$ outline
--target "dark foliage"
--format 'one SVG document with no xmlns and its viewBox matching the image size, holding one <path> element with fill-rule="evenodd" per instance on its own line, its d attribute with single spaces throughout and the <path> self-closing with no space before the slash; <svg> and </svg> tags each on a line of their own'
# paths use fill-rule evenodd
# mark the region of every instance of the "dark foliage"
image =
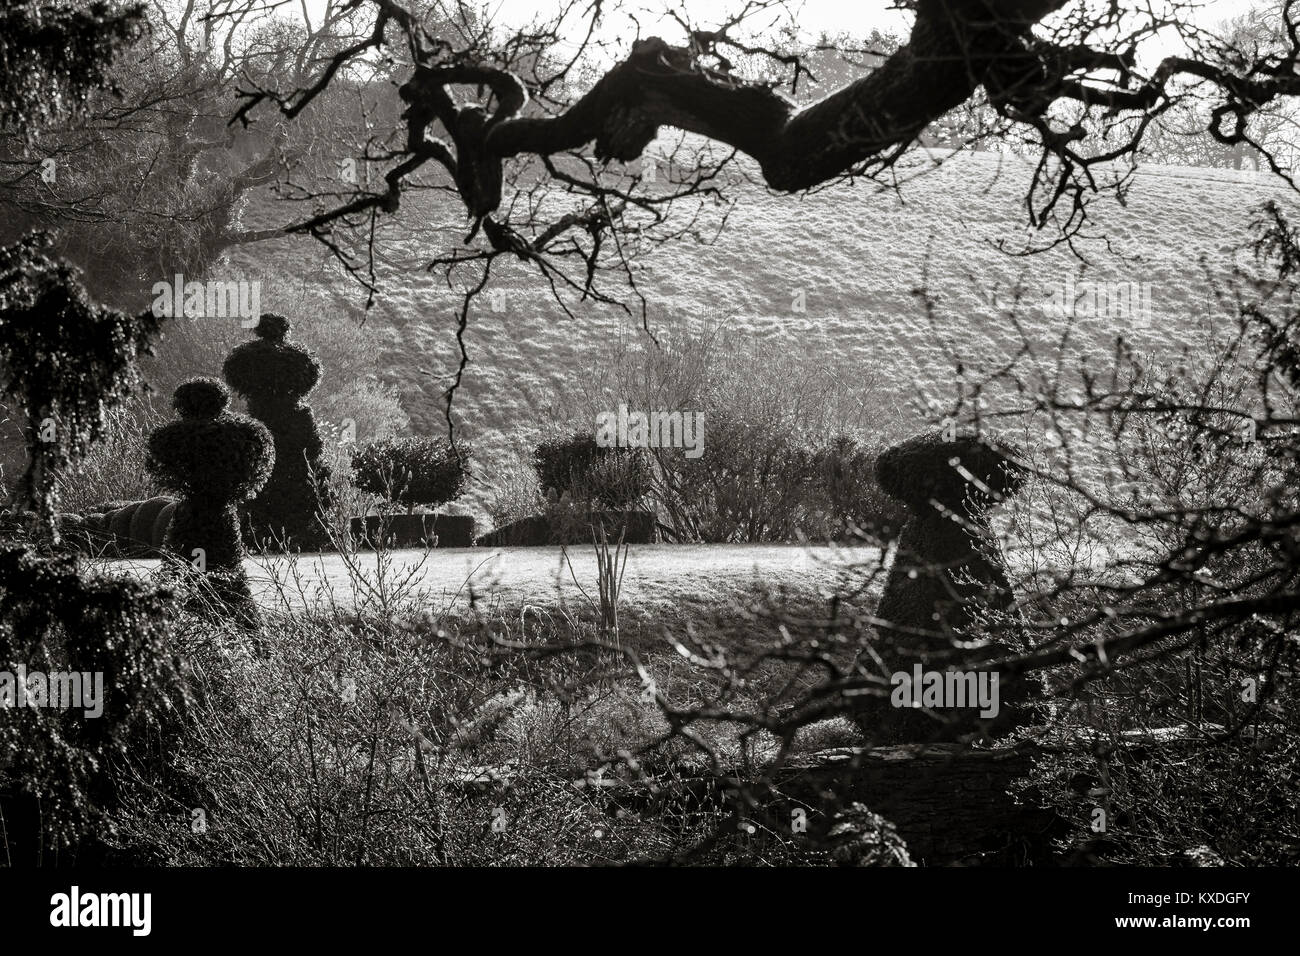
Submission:
<svg viewBox="0 0 1300 956">
<path fill-rule="evenodd" d="M 302 401 L 319 382 L 321 363 L 307 349 L 286 340 L 290 324 L 285 317 L 268 312 L 260 317 L 255 339 L 234 349 L 223 364 L 223 378 L 247 400 L 249 414 L 265 424 L 275 439 L 275 468 L 259 495 L 246 507 L 248 535 L 260 544 L 316 549 L 325 545 L 325 533 L 317 515 L 330 506 L 328 483 L 330 468 L 321 458 L 323 444 L 310 407 Z"/>
<path fill-rule="evenodd" d="M 251 497 L 263 486 L 273 467 L 273 451 L 267 429 L 249 417 L 228 413 L 229 393 L 216 379 L 195 379 L 178 386 L 172 404 L 182 419 L 157 429 L 150 438 L 150 470 L 164 486 L 201 505 L 211 502 L 234 503 Z"/>
<path fill-rule="evenodd" d="M 896 670 L 908 670 L 917 662 L 940 670 L 970 651 L 961 642 L 979 639 L 978 621 L 989 609 L 1004 611 L 1012 606 L 1013 596 L 1000 546 L 989 527 L 988 509 L 1022 485 L 1024 472 L 1012 450 L 986 436 L 923 434 L 896 445 L 880 455 L 876 470 L 881 488 L 907 505 L 909 513 L 898 541 L 898 548 L 876 616 L 890 623 L 882 626 L 881 657 Z M 869 733 L 889 742 L 924 741 L 970 728 L 946 728 L 924 714 L 892 708 L 876 697 L 859 712 L 858 719 Z M 990 645 L 983 656 L 992 658 L 1010 648 Z M 1004 702 L 1015 696 L 1005 685 L 1001 691 Z"/>
<path fill-rule="evenodd" d="M 46 479 L 79 457 L 89 442 L 100 436 L 107 410 L 140 386 L 137 360 L 148 351 L 164 320 L 147 312 L 133 318 L 90 302 L 74 268 L 49 257 L 51 238 L 45 233 L 35 233 L 0 251 L 0 390 L 21 402 L 27 411 L 28 468 L 15 495 L 20 503 L 35 510 L 50 529 L 57 506 L 57 483 Z"/>
<path fill-rule="evenodd" d="M 881 487 L 876 475 L 876 453 L 851 437 L 840 435 L 814 453 L 816 473 L 815 480 L 821 501 L 820 510 L 827 520 L 825 528 L 807 528 L 809 536 L 837 540 L 853 537 L 858 532 L 873 533 L 882 537 L 896 536 L 906 517 L 905 509 Z"/>
<path fill-rule="evenodd" d="M 98 0 L 80 9 L 71 4 L 30 0 L 8 0 L 0 10 L 0 129 L 13 128 L 25 133 L 77 108 L 84 102 L 89 93 L 106 85 L 108 68 L 117 50 L 139 38 L 146 24 L 144 5 L 136 4 L 123 8 Z"/>
<path fill-rule="evenodd" d="M 877 474 L 882 488 L 908 505 L 909 513 L 899 541 L 898 550 L 877 614 L 898 627 L 928 631 L 935 635 L 933 640 L 911 637 L 908 641 L 936 652 L 951 648 L 953 636 L 964 633 L 976 623 L 981 607 L 1010 605 L 1011 592 L 999 546 L 988 526 L 988 511 L 998 500 L 1020 488 L 1024 473 L 1011 450 L 987 437 L 926 435 L 907 440 L 885 451 L 877 461 Z"/>
<path fill-rule="evenodd" d="M 0 708 L 0 815 L 6 861 L 19 865 L 60 861 L 61 851 L 104 842 L 115 794 L 108 768 L 113 757 L 125 749 L 128 733 L 153 722 L 185 696 L 178 663 L 165 645 L 170 594 L 133 581 L 94 578 L 71 556 L 43 556 L 23 547 L 0 549 L 0 667 L 16 677 L 18 670 L 102 675 L 103 713 L 95 718 L 76 708 Z M 20 505 L 37 511 L 47 534 L 57 541 L 54 519 L 58 470 L 78 458 L 103 429 L 105 412 L 140 384 L 137 360 L 147 352 L 162 320 L 148 313 L 133 319 L 90 302 L 73 268 L 50 257 L 51 238 L 36 232 L 0 251 L 0 388 L 25 406 L 28 422 L 29 466 L 16 496 Z M 55 117 L 73 112 L 93 89 L 103 86 L 114 52 L 137 36 L 145 21 L 141 4 L 122 10 L 100 1 L 85 6 L 18 0 L 0 8 L 0 128 L 27 136 Z"/>
<path fill-rule="evenodd" d="M 623 540 L 627 544 L 649 544 L 658 541 L 658 530 L 654 512 L 640 511 L 604 511 L 596 510 L 574 513 L 555 508 L 550 514 L 527 516 L 505 524 L 478 538 L 477 543 L 479 547 L 571 545 L 590 545 L 598 529 L 602 529 L 611 541 Z"/>
<path fill-rule="evenodd" d="M 544 493 L 554 492 L 557 497 L 568 495 L 572 501 L 614 510 L 632 507 L 648 492 L 650 484 L 649 464 L 643 450 L 600 446 L 592 433 L 579 431 L 567 436 L 545 440 L 535 448 L 533 460 Z"/>
<path fill-rule="evenodd" d="M 239 532 L 238 504 L 256 494 L 273 471 L 275 447 L 270 433 L 259 421 L 225 411 L 230 396 L 224 386 L 214 379 L 196 379 L 179 386 L 173 401 L 181 419 L 158 428 L 150 437 L 148 468 L 163 487 L 181 496 L 167 533 L 166 546 L 185 562 L 194 561 L 197 569 L 231 581 L 219 584 L 217 592 L 241 614 L 251 613 L 252 603 L 242 573 L 243 544 Z"/>
<path fill-rule="evenodd" d="M 82 572 L 72 557 L 38 557 L 25 547 L 0 549 L 0 671 L 102 673 L 104 704 L 101 717 L 87 717 L 83 709 L 0 707 L 0 806 L 6 811 L 5 847 L 14 865 L 36 864 L 44 852 L 70 846 L 93 829 L 102 838 L 102 814 L 111 804 L 111 783 L 107 771 L 108 760 L 123 749 L 131 730 L 154 723 L 184 695 L 179 666 L 166 641 L 172 594 L 129 579 L 100 579 Z"/>
<path fill-rule="evenodd" d="M 359 548 L 421 548 L 430 547 L 449 548 L 470 547 L 475 544 L 474 530 L 475 519 L 469 515 L 425 514 L 399 514 L 387 513 L 352 517 L 349 523 L 350 535 Z"/>
<path fill-rule="evenodd" d="M 880 455 L 877 464 L 877 479 L 884 490 L 916 512 L 933 511 L 932 498 L 950 510 L 966 515 L 976 515 L 994 503 L 1001 496 L 1015 492 L 1023 482 L 1023 468 L 1018 464 L 1015 452 L 990 437 L 958 433 L 947 437 L 940 434 L 924 434 L 895 445 Z M 962 471 L 975 478 L 978 483 L 974 485 Z"/>
<path fill-rule="evenodd" d="M 103 510 L 93 510 L 83 515 L 63 515 L 61 519 L 66 540 L 74 546 L 105 557 L 156 557 L 165 547 L 167 534 L 178 503 L 176 499 L 166 496 L 157 496 L 144 500 L 130 502 Z"/>
<path fill-rule="evenodd" d="M 250 413 L 258 417 L 258 413 L 265 410 L 275 411 L 286 403 L 293 406 L 319 384 L 321 365 L 306 349 L 287 341 L 289 322 L 285 317 L 272 313 L 264 313 L 254 331 L 256 338 L 234 349 L 224 363 L 222 371 L 224 378 L 231 388 L 248 400 Z"/>
<path fill-rule="evenodd" d="M 453 501 L 462 491 L 469 476 L 468 453 L 462 446 L 453 447 L 448 440 L 435 438 L 407 438 L 403 439 L 388 439 L 371 443 L 353 453 L 352 464 L 356 487 L 412 509 L 419 504 L 434 507 Z"/>
</svg>

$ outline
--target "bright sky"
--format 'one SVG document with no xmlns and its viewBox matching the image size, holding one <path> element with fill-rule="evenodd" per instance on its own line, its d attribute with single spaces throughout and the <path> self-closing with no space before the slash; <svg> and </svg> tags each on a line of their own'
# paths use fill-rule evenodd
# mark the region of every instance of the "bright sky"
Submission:
<svg viewBox="0 0 1300 956">
<path fill-rule="evenodd" d="M 775 22 L 788 23 L 792 16 L 802 31 L 809 35 L 845 30 L 855 35 L 866 35 L 874 28 L 906 35 L 911 23 L 910 13 L 895 8 L 892 0 L 791 0 L 788 9 L 755 14 L 750 22 L 757 27 Z M 638 26 L 627 14 L 634 15 L 643 35 L 661 34 L 671 42 L 682 38 L 680 28 L 665 12 L 673 0 L 624 0 L 622 9 L 607 14 L 598 35 L 604 41 L 628 41 L 636 36 Z M 524 24 L 540 16 L 549 17 L 564 6 L 572 6 L 571 20 L 574 31 L 585 30 L 586 22 L 580 15 L 587 9 L 587 3 L 556 0 L 481 0 L 481 5 L 492 11 L 498 25 Z M 1194 22 L 1200 27 L 1209 27 L 1245 12 L 1255 6 L 1280 6 L 1281 0 L 1201 0 Z M 743 7 L 743 0 L 684 0 L 681 4 L 696 25 L 706 28 L 716 25 Z M 1170 43 L 1157 41 L 1146 53 L 1160 55 L 1173 51 Z M 1158 11 L 1163 0 L 1138 0 L 1133 6 L 1149 5 Z M 326 0 L 303 0 L 309 9 L 322 7 Z M 1078 8 L 1077 0 L 1067 6 L 1067 10 Z M 1100 0 L 1082 0 L 1084 4 Z"/>
<path fill-rule="evenodd" d="M 834 33 L 845 31 L 857 36 L 865 36 L 874 28 L 906 36 L 913 18 L 908 11 L 897 8 L 893 0 L 791 0 L 787 8 L 755 14 L 749 22 L 756 29 L 772 24 L 788 24 L 792 18 L 804 34 L 814 36 L 824 31 Z M 608 15 L 601 31 L 602 39 L 628 40 L 636 36 L 637 25 L 627 14 L 634 13 L 643 35 L 661 34 L 671 42 L 681 38 L 681 28 L 665 12 L 671 0 L 625 0 L 624 9 Z M 1202 28 L 1211 27 L 1258 6 L 1280 7 L 1280 0 L 1200 0 L 1193 23 Z M 486 0 L 486 5 L 504 23 L 525 23 L 536 16 L 550 14 L 561 6 L 553 0 Z M 684 0 L 683 6 L 693 24 L 706 29 L 724 21 L 743 7 L 743 0 Z M 1184 52 L 1176 34 L 1151 42 L 1142 54 L 1158 58 L 1174 52 Z M 1091 6 L 1109 6 L 1109 0 L 1074 0 L 1064 11 L 1077 10 L 1081 3 Z M 1148 6 L 1157 12 L 1163 5 L 1162 0 L 1138 0 L 1132 7 Z M 575 18 L 575 25 L 585 26 L 585 22 Z M 585 4 L 578 2 L 577 10 L 585 10 Z"/>
<path fill-rule="evenodd" d="M 887 0 L 793 0 L 789 7 L 800 27 L 809 33 L 848 31 L 858 35 L 866 35 L 873 27 L 892 32 L 905 32 L 911 21 L 910 14 L 893 8 Z M 680 38 L 680 29 L 672 19 L 663 14 L 668 2 L 630 1 L 625 9 L 635 12 L 645 34 L 664 33 L 666 39 Z M 684 8 L 694 23 L 706 28 L 717 24 L 744 6 L 736 0 L 685 0 Z M 558 8 L 558 4 L 544 0 L 491 0 L 487 5 L 504 21 L 526 22 L 529 18 Z M 633 36 L 636 28 L 625 15 L 614 13 L 604 30 L 608 36 Z M 782 10 L 755 15 L 752 22 L 756 26 L 774 21 L 789 22 L 790 16 Z"/>
<path fill-rule="evenodd" d="M 873 27 L 898 32 L 905 30 L 910 21 L 909 13 L 894 8 L 891 0 L 792 0 L 789 6 L 800 26 L 811 33 L 847 30 L 856 34 L 867 34 Z M 486 0 L 483 4 L 505 23 L 523 23 L 540 14 L 545 16 L 562 7 L 558 0 Z M 684 8 L 697 23 L 706 26 L 721 20 L 743 6 L 739 0 L 685 0 Z M 1253 6 L 1262 5 L 1259 0 L 1203 0 L 1197 21 L 1204 26 L 1241 14 Z M 668 6 L 667 0 L 656 2 L 633 0 L 624 4 L 625 9 L 635 12 L 647 34 L 661 28 L 666 32 L 675 25 L 662 13 Z M 609 17 L 605 29 L 608 36 L 627 35 L 626 30 L 632 24 L 626 17 L 616 14 Z M 778 15 L 784 18 L 785 14 L 772 13 L 755 15 L 754 23 L 759 23 Z M 323 4 L 325 0 L 308 0 L 309 6 Z M 585 11 L 585 4 L 577 3 L 576 10 Z M 1151 5 L 1157 9 L 1161 4 L 1157 0 Z"/>
</svg>

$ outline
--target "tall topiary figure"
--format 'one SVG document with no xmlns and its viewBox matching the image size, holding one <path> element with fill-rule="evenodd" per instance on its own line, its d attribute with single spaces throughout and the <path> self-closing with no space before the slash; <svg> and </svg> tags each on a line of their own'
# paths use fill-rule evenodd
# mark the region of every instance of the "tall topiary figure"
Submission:
<svg viewBox="0 0 1300 956">
<path fill-rule="evenodd" d="M 173 404 L 181 419 L 158 428 L 150 437 L 148 468 L 163 486 L 181 496 L 165 538 L 165 546 L 199 570 L 210 573 L 215 592 L 245 621 L 256 616 L 242 567 L 243 551 L 237 505 L 255 495 L 271 475 L 274 463 L 274 442 L 264 425 L 247 417 L 228 413 L 229 392 L 218 380 L 201 378 L 189 381 L 175 389 Z"/>
<path fill-rule="evenodd" d="M 891 447 L 879 456 L 875 467 L 881 489 L 907 507 L 907 517 L 900 534 L 897 555 L 876 615 L 901 628 L 925 629 L 945 636 L 919 642 L 931 650 L 951 649 L 950 635 L 967 631 L 982 608 L 1009 606 L 1012 596 L 1000 548 L 988 525 L 991 507 L 1022 485 L 1024 471 L 1009 448 L 985 436 L 924 434 Z"/>
<path fill-rule="evenodd" d="M 876 461 L 876 474 L 880 487 L 908 510 L 876 617 L 883 619 L 881 656 L 893 669 L 906 672 L 919 662 L 927 670 L 942 670 L 963 660 L 993 658 L 1008 648 L 995 644 L 976 652 L 965 643 L 976 639 L 979 620 L 990 611 L 1008 611 L 1014 601 L 1001 549 L 988 521 L 992 507 L 1023 485 L 1024 469 L 1011 449 L 984 435 L 930 433 L 915 437 L 885 450 Z M 943 731 L 940 723 L 918 712 L 889 708 L 887 700 L 883 706 L 865 705 L 857 720 L 874 739 L 892 742 L 932 739 Z M 1005 702 L 1009 688 L 1004 683 L 1002 697 Z"/>
<path fill-rule="evenodd" d="M 275 439 L 275 468 L 259 495 L 246 507 L 247 530 L 253 541 L 310 549 L 321 547 L 327 539 L 317 514 L 329 506 L 329 467 L 321 458 L 323 444 L 310 407 L 302 402 L 320 380 L 320 363 L 308 350 L 287 340 L 289 321 L 281 315 L 264 313 L 255 329 L 256 338 L 234 349 L 223 364 L 223 376 L 232 389 L 246 399 L 249 414 L 266 425 Z"/>
</svg>

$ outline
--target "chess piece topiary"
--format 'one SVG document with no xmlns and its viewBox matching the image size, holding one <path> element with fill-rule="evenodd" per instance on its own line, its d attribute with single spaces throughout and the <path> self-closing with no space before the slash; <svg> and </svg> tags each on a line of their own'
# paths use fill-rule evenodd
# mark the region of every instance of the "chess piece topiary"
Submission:
<svg viewBox="0 0 1300 956">
<path fill-rule="evenodd" d="M 181 419 L 156 429 L 149 439 L 148 468 L 161 485 L 180 496 L 165 537 L 165 547 L 197 570 L 208 575 L 216 594 L 245 620 L 256 617 L 242 564 L 244 553 L 237 506 L 257 493 L 274 470 L 274 442 L 265 426 L 249 417 L 228 413 L 229 391 L 217 380 L 200 378 L 189 381 L 175 389 L 173 404 Z"/>
<path fill-rule="evenodd" d="M 329 467 L 321 458 L 323 443 L 310 407 L 302 402 L 320 380 L 320 362 L 307 349 L 288 340 L 289 321 L 281 315 L 264 313 L 254 331 L 257 338 L 234 349 L 223 364 L 223 376 L 232 389 L 246 400 L 249 414 L 269 428 L 275 442 L 275 468 L 262 490 L 245 508 L 247 536 L 261 546 L 315 550 L 325 545 L 327 535 L 317 515 L 329 508 Z"/>
<path fill-rule="evenodd" d="M 950 665 L 995 658 L 1008 651 L 1008 643 L 994 640 L 973 649 L 969 643 L 984 640 L 978 625 L 990 612 L 1011 612 L 1014 601 L 1001 548 L 989 525 L 990 509 L 1023 485 L 1025 470 L 1011 449 L 985 435 L 932 433 L 914 437 L 887 450 L 877 459 L 876 472 L 881 489 L 905 505 L 908 513 L 876 615 L 881 620 L 879 652 L 894 673 L 912 673 L 919 662 L 925 671 L 943 671 Z M 957 719 L 965 714 L 940 713 L 953 719 L 950 726 L 914 709 L 902 709 L 873 697 L 858 715 L 858 722 L 874 740 L 890 743 L 943 739 L 971 729 L 970 723 Z M 999 674 L 1000 698 L 1007 704 L 1018 692 Z"/>
</svg>

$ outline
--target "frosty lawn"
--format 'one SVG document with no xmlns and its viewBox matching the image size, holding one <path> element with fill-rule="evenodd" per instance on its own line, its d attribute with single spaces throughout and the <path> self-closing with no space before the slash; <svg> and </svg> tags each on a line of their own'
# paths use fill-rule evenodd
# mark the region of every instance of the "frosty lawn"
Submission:
<svg viewBox="0 0 1300 956">
<path fill-rule="evenodd" d="M 742 595 L 761 582 L 774 582 L 790 592 L 811 595 L 834 589 L 855 567 L 873 569 L 881 557 L 876 548 L 785 545 L 630 545 L 620 602 L 626 609 L 644 613 L 654 609 L 721 606 L 729 594 Z M 392 551 L 378 557 L 373 551 L 355 554 L 356 566 L 371 585 L 378 579 L 381 561 L 392 562 L 384 569 L 388 581 L 401 581 L 434 611 L 466 609 L 471 596 L 510 608 L 564 605 L 579 611 L 588 606 L 573 577 L 594 597 L 597 567 L 590 547 L 569 548 L 573 575 L 558 546 L 523 548 L 480 548 Z M 267 609 L 297 608 L 332 600 L 345 609 L 368 598 L 358 594 L 344 556 L 312 553 L 296 557 L 258 556 L 245 561 L 253 593 Z M 108 567 L 123 566 L 140 575 L 157 569 L 158 560 L 112 562 Z"/>
</svg>

